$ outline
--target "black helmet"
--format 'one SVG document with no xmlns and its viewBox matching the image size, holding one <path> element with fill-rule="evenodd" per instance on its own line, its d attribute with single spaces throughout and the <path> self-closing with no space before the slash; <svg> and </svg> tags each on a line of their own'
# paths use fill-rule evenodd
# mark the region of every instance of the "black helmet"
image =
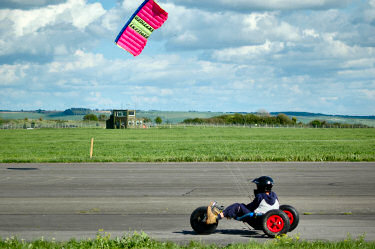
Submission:
<svg viewBox="0 0 375 249">
<path fill-rule="evenodd" d="M 261 177 L 254 179 L 255 180 L 251 181 L 257 185 L 257 192 L 259 193 L 270 192 L 273 186 L 274 182 L 272 178 L 268 176 L 261 176 Z"/>
</svg>

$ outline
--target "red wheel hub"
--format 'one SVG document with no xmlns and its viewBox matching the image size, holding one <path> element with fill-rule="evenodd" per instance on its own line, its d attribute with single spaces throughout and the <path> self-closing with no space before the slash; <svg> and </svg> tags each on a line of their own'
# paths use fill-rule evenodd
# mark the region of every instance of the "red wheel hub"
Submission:
<svg viewBox="0 0 375 249">
<path fill-rule="evenodd" d="M 271 232 L 276 233 L 281 232 L 284 227 L 284 222 L 282 218 L 280 216 L 276 215 L 273 215 L 269 217 L 267 221 L 267 227 Z"/>
<path fill-rule="evenodd" d="M 292 213 L 290 211 L 284 210 L 284 213 L 286 213 L 289 219 L 290 223 L 290 225 L 292 225 L 294 221 L 294 217 Z"/>
</svg>

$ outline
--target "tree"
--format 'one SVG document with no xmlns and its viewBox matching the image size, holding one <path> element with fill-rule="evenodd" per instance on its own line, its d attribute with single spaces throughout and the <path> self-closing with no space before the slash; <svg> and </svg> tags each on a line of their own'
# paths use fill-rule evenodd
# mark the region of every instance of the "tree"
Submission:
<svg viewBox="0 0 375 249">
<path fill-rule="evenodd" d="M 68 109 L 63 112 L 65 116 L 66 115 L 83 115 L 90 114 L 91 112 L 91 110 L 86 108 L 72 108 Z"/>
<path fill-rule="evenodd" d="M 145 117 L 144 119 L 143 117 L 143 122 L 146 123 L 151 123 L 152 122 L 150 118 Z"/>
<path fill-rule="evenodd" d="M 155 118 L 155 123 L 157 124 L 161 124 L 162 122 L 161 116 L 160 118 L 159 116 Z"/>
<path fill-rule="evenodd" d="M 314 120 L 309 123 L 309 124 L 314 127 L 316 128 L 321 127 L 325 125 L 326 125 L 326 121 L 322 120 L 324 121 L 318 120 Z"/>
<path fill-rule="evenodd" d="M 244 124 L 245 121 L 244 116 L 238 113 L 235 113 L 231 118 L 231 123 L 234 124 Z"/>
<path fill-rule="evenodd" d="M 281 113 L 277 115 L 277 119 L 279 124 L 284 125 L 292 124 L 293 123 L 291 119 L 286 115 L 282 113 Z"/>
<path fill-rule="evenodd" d="M 107 116 L 104 114 L 100 114 L 98 118 L 100 122 L 101 121 L 106 121 L 107 120 Z"/>
<path fill-rule="evenodd" d="M 98 121 L 98 117 L 94 114 L 86 114 L 83 118 L 84 121 Z"/>
</svg>

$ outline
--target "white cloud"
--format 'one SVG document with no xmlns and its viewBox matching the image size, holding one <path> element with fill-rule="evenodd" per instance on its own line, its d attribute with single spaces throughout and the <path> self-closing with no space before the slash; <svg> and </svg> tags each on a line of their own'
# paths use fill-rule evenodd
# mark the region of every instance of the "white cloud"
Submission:
<svg viewBox="0 0 375 249">
<path fill-rule="evenodd" d="M 43 6 L 48 5 L 57 4 L 66 0 L 2 0 L 0 4 L 0 9 L 5 8 L 14 8 L 23 9 L 34 8 Z"/>
<path fill-rule="evenodd" d="M 299 95 L 303 94 L 303 92 L 300 87 L 299 85 L 293 85 L 289 86 L 289 88 L 291 92 L 291 93 Z"/>
<path fill-rule="evenodd" d="M 53 26 L 62 23 L 70 23 L 75 27 L 82 30 L 94 21 L 104 15 L 105 11 L 99 3 L 91 4 L 86 4 L 85 0 L 68 0 L 68 2 L 55 5 L 50 5 L 42 8 L 29 10 L 0 10 L 1 22 L 8 18 L 13 24 L 13 29 L 9 30 L 15 35 L 19 37 L 29 35 L 47 26 Z"/>
<path fill-rule="evenodd" d="M 375 66 L 375 59 L 371 54 L 367 55 L 370 57 L 366 58 L 356 58 L 351 60 L 347 60 L 342 63 L 342 67 L 345 68 L 374 68 Z"/>
<path fill-rule="evenodd" d="M 306 29 L 304 30 L 303 31 L 303 35 L 306 37 L 318 38 L 321 36 L 313 29 Z"/>
<path fill-rule="evenodd" d="M 341 76 L 345 77 L 358 78 L 364 78 L 362 77 L 369 78 L 375 78 L 375 68 L 373 67 L 371 68 L 364 69 L 348 70 L 344 70 L 338 71 L 338 75 Z"/>
<path fill-rule="evenodd" d="M 371 23 L 375 21 L 375 0 L 370 0 L 368 1 L 368 5 L 367 7 L 364 11 L 364 17 L 367 22 Z"/>
<path fill-rule="evenodd" d="M 23 99 L 28 95 L 27 91 L 21 89 L 3 88 L 1 92 L 0 90 L 0 96 L 2 96 L 2 101 L 0 99 L 0 103 L 5 100 L 8 100 Z"/>
<path fill-rule="evenodd" d="M 234 10 L 238 11 L 265 10 L 284 10 L 307 9 L 323 9 L 338 8 L 346 6 L 352 0 L 307 0 L 303 1 L 295 0 L 271 0 L 267 1 L 259 0 L 218 0 L 213 3 L 211 0 L 200 0 L 198 4 L 195 0 L 170 0 L 170 2 L 174 2 L 177 4 L 182 4 L 188 6 L 193 6 L 197 8 L 203 8 L 213 10 Z"/>
<path fill-rule="evenodd" d="M 185 44 L 188 43 L 195 43 L 199 41 L 199 40 L 196 35 L 191 32 L 187 31 L 184 32 L 176 37 L 174 40 L 177 43 Z"/>
<path fill-rule="evenodd" d="M 320 97 L 320 99 L 322 102 L 337 101 L 339 98 L 336 96 L 332 97 Z"/>
<path fill-rule="evenodd" d="M 7 85 L 15 81 L 19 78 L 16 74 L 16 67 L 11 65 L 2 65 L 0 69 L 0 76 L 1 78 L 0 85 Z"/>
<path fill-rule="evenodd" d="M 254 89 L 255 83 L 255 81 L 251 79 L 250 80 L 238 81 L 233 82 L 232 84 L 232 88 L 236 90 L 250 90 Z"/>
<path fill-rule="evenodd" d="M 0 86 L 12 85 L 14 83 L 22 78 L 24 78 L 26 75 L 25 71 L 30 67 L 27 65 L 19 65 L 21 64 L 14 65 L 10 65 L 4 64 L 6 65 L 0 65 Z"/>
<path fill-rule="evenodd" d="M 104 58 L 102 54 L 98 54 L 86 53 L 80 50 L 78 50 L 74 53 L 74 57 L 73 61 L 57 61 L 53 62 L 48 65 L 49 71 L 50 72 L 61 72 L 78 71 L 83 69 L 92 68 L 97 68 L 104 63 Z"/>
<path fill-rule="evenodd" d="M 79 98 L 80 96 L 80 94 L 76 91 L 55 91 L 50 94 L 54 97 L 70 99 Z"/>
<path fill-rule="evenodd" d="M 175 6 L 168 3 L 169 19 L 163 28 L 164 38 L 168 40 L 167 48 L 177 50 L 190 50 L 213 49 L 231 48 L 241 46 L 245 46 L 258 45 L 264 43 L 268 40 L 272 42 L 282 42 L 284 41 L 291 42 L 301 41 L 302 37 L 302 33 L 299 28 L 291 24 L 280 19 L 280 13 L 276 12 L 264 12 L 242 13 L 234 14 L 230 12 L 225 12 L 209 13 L 204 10 L 188 9 L 185 7 Z M 184 16 L 183 20 L 179 16 Z"/>
<path fill-rule="evenodd" d="M 106 28 L 94 28 L 95 24 L 97 27 L 106 13 L 100 3 L 87 4 L 85 0 L 69 0 L 63 3 L 53 5 L 49 5 L 27 10 L 15 9 L 0 9 L 0 56 L 8 57 L 12 60 L 25 60 L 42 61 L 51 60 L 53 56 L 67 54 L 74 51 L 78 48 L 86 48 L 91 47 L 99 40 L 97 34 Z"/>
<path fill-rule="evenodd" d="M 350 46 L 346 44 L 342 41 L 338 40 L 335 39 L 336 34 L 334 33 L 325 33 L 327 34 L 323 34 L 323 40 L 324 42 L 320 48 L 323 53 L 328 57 L 343 58 L 354 58 L 360 54 L 357 53 L 362 53 L 366 51 L 372 53 L 372 48 L 367 49 L 365 48 L 359 47 L 355 45 L 354 46 Z"/>
<path fill-rule="evenodd" d="M 235 48 L 231 48 L 219 50 L 215 50 L 212 55 L 214 59 L 221 61 L 230 61 L 234 62 L 239 60 L 240 61 L 250 61 L 250 60 L 262 58 L 268 54 L 272 54 L 280 52 L 284 49 L 284 44 L 280 42 L 271 42 L 267 40 L 264 44 L 260 45 L 250 46 L 244 46 Z"/>
<path fill-rule="evenodd" d="M 130 1 L 124 0 L 123 1 L 121 5 L 121 7 L 125 10 L 129 11 L 130 12 L 134 12 L 140 5 L 141 3 L 142 5 L 143 0 L 134 0 Z"/>
<path fill-rule="evenodd" d="M 375 100 L 375 89 L 363 89 L 358 91 L 366 96 L 366 98 L 373 100 L 374 102 Z"/>
<path fill-rule="evenodd" d="M 260 13 L 254 12 L 256 13 L 251 13 L 251 14 L 244 17 L 244 19 L 243 23 L 245 27 L 245 29 L 247 29 L 251 31 L 256 30 L 260 30 L 261 28 L 260 26 L 259 28 L 259 23 L 264 22 L 268 22 L 268 25 L 273 25 L 268 20 L 274 17 L 269 13 L 268 12 Z"/>
</svg>

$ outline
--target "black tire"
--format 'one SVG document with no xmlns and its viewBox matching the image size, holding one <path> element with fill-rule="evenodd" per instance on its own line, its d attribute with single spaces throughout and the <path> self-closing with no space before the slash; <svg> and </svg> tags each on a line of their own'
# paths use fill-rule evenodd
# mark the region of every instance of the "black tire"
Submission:
<svg viewBox="0 0 375 249">
<path fill-rule="evenodd" d="M 289 205 L 281 205 L 279 209 L 286 213 L 289 218 L 290 224 L 289 232 L 293 231 L 298 225 L 299 223 L 299 214 L 297 210 L 293 207 Z"/>
<path fill-rule="evenodd" d="M 262 218 L 262 229 L 265 234 L 272 238 L 276 237 L 277 235 L 286 234 L 288 231 L 290 227 L 289 219 L 287 215 L 287 214 L 280 210 L 274 209 L 276 210 L 271 210 L 264 214 Z"/>
<path fill-rule="evenodd" d="M 207 206 L 201 206 L 203 207 L 199 207 L 193 211 L 190 217 L 190 222 L 191 226 L 196 233 L 201 234 L 209 234 L 214 233 L 218 225 L 218 222 L 208 225 L 205 222 L 207 218 Z"/>
</svg>

